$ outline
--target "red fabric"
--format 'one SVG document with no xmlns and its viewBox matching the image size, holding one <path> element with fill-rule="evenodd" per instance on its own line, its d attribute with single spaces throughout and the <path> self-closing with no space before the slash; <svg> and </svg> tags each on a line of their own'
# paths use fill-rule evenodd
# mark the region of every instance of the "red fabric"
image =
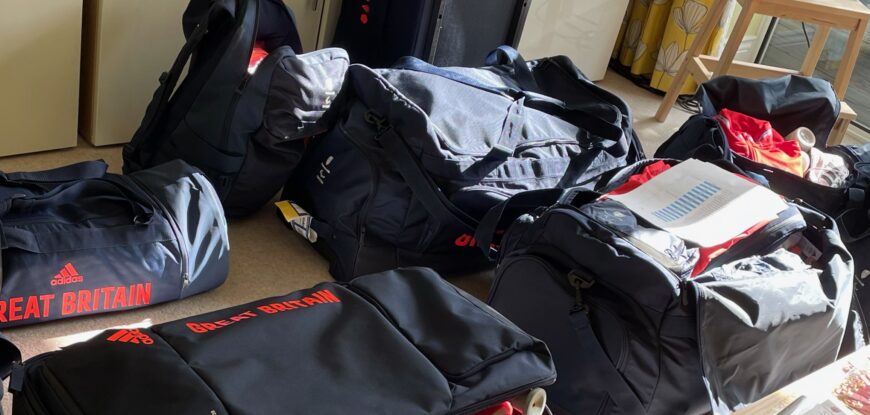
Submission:
<svg viewBox="0 0 870 415">
<path fill-rule="evenodd" d="M 767 225 L 770 221 L 763 221 L 753 226 L 732 239 L 722 244 L 711 247 L 703 247 L 699 248 L 699 259 L 693 271 L 691 276 L 695 277 L 704 271 L 711 261 L 745 238 Z M 663 161 L 658 161 L 645 167 L 643 171 L 630 177 L 625 183 L 608 193 L 608 195 L 618 195 L 627 193 L 637 188 L 659 174 L 660 174 L 672 167 Z M 744 176 L 738 176 L 747 180 L 752 181 Z"/>
<path fill-rule="evenodd" d="M 734 111 L 723 109 L 720 113 L 719 121 L 728 141 L 730 147 L 733 152 L 754 161 L 803 177 L 805 172 L 802 164 L 800 146 L 797 141 L 787 140 L 766 121 L 762 120 Z"/>
<path fill-rule="evenodd" d="M 666 171 L 672 167 L 664 161 L 658 161 L 645 167 L 643 171 L 630 177 L 625 183 L 608 193 L 610 195 L 619 195 L 628 193 L 650 180 L 654 177 Z"/>
<path fill-rule="evenodd" d="M 249 62 L 248 69 L 249 73 L 255 72 L 257 67 L 269 54 L 264 48 L 265 44 L 261 41 L 256 41 Z"/>
<path fill-rule="evenodd" d="M 751 227 L 734 238 L 718 246 L 704 248 L 704 247 L 699 248 L 699 259 L 691 275 L 693 277 L 694 277 L 702 273 L 710 263 L 711 261 L 725 252 L 739 242 L 761 229 L 769 223 L 769 221 L 763 221 Z"/>
</svg>

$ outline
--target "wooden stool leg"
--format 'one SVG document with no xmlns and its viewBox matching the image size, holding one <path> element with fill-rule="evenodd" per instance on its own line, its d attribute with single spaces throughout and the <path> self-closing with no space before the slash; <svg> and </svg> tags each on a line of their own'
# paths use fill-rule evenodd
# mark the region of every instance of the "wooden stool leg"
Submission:
<svg viewBox="0 0 870 415">
<path fill-rule="evenodd" d="M 826 143 L 826 146 L 830 147 L 842 144 L 851 122 L 850 120 L 841 118 L 836 121 L 835 125 L 830 134 Z"/>
<path fill-rule="evenodd" d="M 813 36 L 813 40 L 800 70 L 800 74 L 804 76 L 811 77 L 814 73 L 831 31 L 831 27 L 827 25 L 820 25 L 817 28 Z"/>
<path fill-rule="evenodd" d="M 868 20 L 862 20 L 854 31 L 851 32 L 846 46 L 843 55 L 837 75 L 834 81 L 834 89 L 838 97 L 843 101 L 862 45 L 864 35 L 868 24 Z"/>
<path fill-rule="evenodd" d="M 750 25 L 755 12 L 754 3 L 750 2 L 741 12 L 739 17 L 733 29 L 725 48 L 720 57 L 713 75 L 714 78 L 726 75 L 730 69 L 744 37 Z"/>
<path fill-rule="evenodd" d="M 661 104 L 655 118 L 660 122 L 664 122 L 667 118 L 679 95 L 682 88 L 689 76 L 689 61 L 700 55 L 702 49 L 710 39 L 723 15 L 729 0 L 715 0 L 702 30 L 696 36 L 687 53 L 686 59 L 682 64 L 678 73 L 672 82 L 670 87 Z"/>
</svg>

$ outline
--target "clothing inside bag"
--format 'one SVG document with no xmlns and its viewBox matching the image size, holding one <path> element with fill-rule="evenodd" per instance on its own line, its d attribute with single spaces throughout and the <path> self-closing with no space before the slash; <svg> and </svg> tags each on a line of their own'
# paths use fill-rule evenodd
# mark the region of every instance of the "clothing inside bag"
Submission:
<svg viewBox="0 0 870 415">
<path fill-rule="evenodd" d="M 730 147 L 732 151 L 751 160 L 800 176 L 804 176 L 804 169 L 802 164 L 800 144 L 796 141 L 786 140 L 768 121 L 762 120 L 734 111 L 723 109 L 720 113 L 719 122 L 726 136 Z"/>
</svg>

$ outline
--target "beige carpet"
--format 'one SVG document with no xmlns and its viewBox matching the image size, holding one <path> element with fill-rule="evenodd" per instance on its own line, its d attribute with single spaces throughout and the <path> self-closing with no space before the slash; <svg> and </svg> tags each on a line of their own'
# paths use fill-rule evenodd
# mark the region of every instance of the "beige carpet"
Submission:
<svg viewBox="0 0 870 415">
<path fill-rule="evenodd" d="M 289 231 L 277 220 L 272 207 L 265 207 L 255 216 L 230 222 L 231 270 L 227 283 L 215 290 L 183 301 L 132 311 L 78 318 L 32 326 L 10 329 L 5 332 L 22 350 L 25 359 L 92 336 L 107 328 L 125 325 L 149 325 L 182 318 L 308 287 L 322 281 L 330 280 L 326 262 L 300 237 Z M 634 110 L 636 128 L 650 157 L 657 146 L 673 133 L 688 116 L 676 108 L 667 123 L 661 124 L 652 119 L 659 102 L 658 97 L 637 87 L 612 72 L 601 84 L 625 99 Z M 108 162 L 113 172 L 119 172 L 121 167 L 120 146 L 95 148 L 81 141 L 77 148 L 0 159 L 0 170 L 9 172 L 47 169 L 85 160 L 102 159 Z M 453 278 L 450 280 L 478 297 L 485 297 L 492 279 L 491 272 Z M 10 398 L 3 401 L 4 410 L 9 411 Z"/>
</svg>

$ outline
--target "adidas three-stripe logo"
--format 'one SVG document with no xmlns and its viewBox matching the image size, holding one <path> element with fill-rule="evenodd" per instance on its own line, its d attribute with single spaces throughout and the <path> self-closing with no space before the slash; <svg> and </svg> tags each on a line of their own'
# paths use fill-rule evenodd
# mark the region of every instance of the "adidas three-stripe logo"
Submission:
<svg viewBox="0 0 870 415">
<path fill-rule="evenodd" d="M 75 283 L 79 283 L 83 282 L 83 276 L 78 273 L 71 263 L 67 263 L 52 279 L 50 284 L 53 286 L 70 284 Z"/>
<path fill-rule="evenodd" d="M 120 329 L 106 339 L 107 341 L 116 342 L 136 344 L 142 344 L 149 345 L 155 343 L 151 337 L 137 329 Z"/>
</svg>

